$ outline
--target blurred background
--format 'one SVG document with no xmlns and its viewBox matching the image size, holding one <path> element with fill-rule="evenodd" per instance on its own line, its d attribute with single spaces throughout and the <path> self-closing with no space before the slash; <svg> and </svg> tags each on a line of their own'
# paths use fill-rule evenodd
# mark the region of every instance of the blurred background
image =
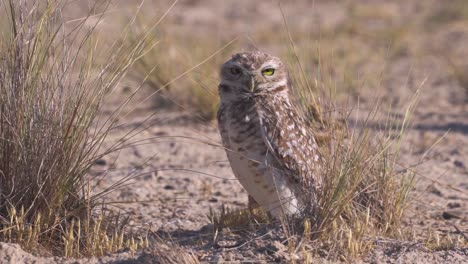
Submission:
<svg viewBox="0 0 468 264">
<path fill-rule="evenodd" d="M 122 41 L 137 41 L 140 33 L 155 25 L 160 17 L 165 17 L 151 30 L 147 45 L 151 48 L 141 59 L 134 69 L 133 76 L 148 77 L 145 83 L 155 89 L 163 88 L 163 95 L 208 119 L 212 118 L 216 107 L 217 97 L 216 90 L 219 65 L 235 52 L 258 49 L 278 56 L 290 64 L 293 74 L 301 70 L 296 67 L 298 58 L 307 75 L 317 85 L 340 96 L 345 94 L 366 101 L 365 93 L 382 96 L 396 107 L 403 98 L 410 96 L 425 79 L 423 98 L 431 103 L 424 106 L 425 111 L 433 111 L 443 107 L 447 112 L 455 105 L 466 105 L 468 84 L 466 70 L 468 19 L 468 5 L 466 1 L 456 0 L 447 3 L 435 0 L 415 1 L 310 1 L 306 0 L 286 1 L 183 1 L 178 1 L 171 9 L 172 1 L 113 1 L 107 9 L 93 1 L 71 1 L 64 12 L 64 18 L 72 25 L 91 10 L 97 14 L 105 13 L 99 28 L 102 34 L 102 42 L 112 42 L 125 24 L 136 14 L 136 20 L 131 33 Z M 200 62 L 204 62 L 175 82 L 174 79 Z M 159 68 L 149 74 L 153 67 Z"/>
</svg>

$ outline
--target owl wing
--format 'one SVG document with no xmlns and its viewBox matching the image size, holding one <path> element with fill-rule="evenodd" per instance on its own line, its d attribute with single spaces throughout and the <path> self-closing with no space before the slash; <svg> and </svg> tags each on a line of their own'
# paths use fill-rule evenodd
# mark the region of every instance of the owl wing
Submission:
<svg viewBox="0 0 468 264">
<path fill-rule="evenodd" d="M 262 137 L 270 152 L 275 158 L 279 165 L 279 169 L 286 173 L 293 182 L 299 183 L 307 187 L 312 186 L 318 187 L 321 183 L 320 179 L 317 177 L 321 156 L 319 152 L 317 144 L 312 134 L 308 129 L 304 121 L 297 113 L 297 112 L 287 99 L 279 100 L 273 104 L 265 102 L 261 102 L 257 110 L 261 126 Z"/>
</svg>

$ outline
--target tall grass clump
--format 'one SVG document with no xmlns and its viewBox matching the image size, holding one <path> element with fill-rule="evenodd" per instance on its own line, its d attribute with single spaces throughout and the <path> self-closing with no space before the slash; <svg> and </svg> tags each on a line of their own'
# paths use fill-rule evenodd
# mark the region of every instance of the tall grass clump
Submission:
<svg viewBox="0 0 468 264">
<path fill-rule="evenodd" d="M 378 238 L 387 237 L 401 237 L 402 233 L 401 224 L 403 215 L 410 199 L 410 193 L 414 186 L 414 171 L 398 166 L 399 153 L 414 109 L 418 100 L 418 92 L 408 103 L 402 119 L 390 116 L 382 116 L 383 103 L 379 100 L 361 110 L 359 102 L 355 110 L 337 107 L 333 95 L 336 88 L 334 82 L 325 82 L 327 73 L 321 68 L 315 69 L 323 75 L 321 79 L 310 78 L 298 55 L 291 40 L 291 55 L 297 69 L 292 79 L 299 80 L 295 93 L 298 108 L 306 117 L 312 130 L 317 136 L 323 158 L 320 170 L 322 181 L 319 191 L 314 189 L 304 194 L 306 198 L 318 202 L 304 212 L 300 227 L 288 224 L 284 225 L 289 234 L 301 229 L 303 239 L 309 241 L 306 252 L 321 252 L 320 250 L 326 249 L 328 257 L 337 258 L 347 261 L 364 253 L 373 247 Z"/>
<path fill-rule="evenodd" d="M 414 173 L 410 170 L 398 169 L 397 162 L 402 137 L 406 128 L 406 123 L 401 124 L 397 133 L 388 130 L 379 132 L 369 127 L 373 122 L 375 113 L 370 112 L 362 123 L 360 127 L 351 132 L 345 131 L 350 127 L 346 123 L 342 126 L 331 126 L 325 123 L 330 139 L 321 142 L 324 155 L 324 162 L 321 172 L 323 181 L 319 191 L 312 191 L 305 196 L 316 196 L 318 204 L 305 212 L 306 232 L 312 240 L 320 241 L 322 245 L 341 258 L 356 257 L 371 248 L 377 237 L 397 237 L 402 234 L 401 229 L 401 222 L 404 211 L 408 204 L 410 193 L 414 184 Z M 404 123 L 410 118 L 406 115 Z"/>
<path fill-rule="evenodd" d="M 94 161 L 113 149 L 100 151 L 101 143 L 116 122 L 111 117 L 102 126 L 96 126 L 96 116 L 105 97 L 117 84 L 138 52 L 137 45 L 131 50 L 124 50 L 120 47 L 112 47 L 115 56 L 110 56 L 103 65 L 96 61 L 96 46 L 93 38 L 99 20 L 92 24 L 86 17 L 68 26 L 61 18 L 62 1 L 21 1 L 5 0 L 0 2 L 0 15 L 4 20 L 0 40 L 0 240 L 18 243 L 31 250 L 44 250 L 64 256 L 99 255 L 118 250 L 126 245 L 135 248 L 138 242 L 125 242 L 124 233 L 119 226 L 120 220 L 103 210 L 97 218 L 98 198 L 106 193 L 92 194 L 88 172 Z M 94 9 L 106 9 L 106 1 L 96 1 Z"/>
</svg>

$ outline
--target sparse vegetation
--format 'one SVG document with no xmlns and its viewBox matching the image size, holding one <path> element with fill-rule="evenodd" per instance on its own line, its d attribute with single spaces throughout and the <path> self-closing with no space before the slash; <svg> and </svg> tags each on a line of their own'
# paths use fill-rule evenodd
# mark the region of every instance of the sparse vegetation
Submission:
<svg viewBox="0 0 468 264">
<path fill-rule="evenodd" d="M 423 230 L 421 235 L 407 229 L 412 223 L 403 223 L 405 209 L 411 204 L 417 176 L 415 168 L 399 162 L 400 152 L 410 152 L 403 142 L 424 81 L 436 86 L 447 82 L 454 95 L 461 86 L 468 101 L 468 83 L 463 42 L 467 37 L 468 1 L 458 0 L 446 5 L 433 0 L 413 8 L 419 12 L 409 14 L 398 5 L 347 3 L 327 24 L 302 27 L 274 21 L 242 33 L 234 25 L 219 23 L 219 32 L 207 30 L 197 16 L 193 20 L 197 27 L 182 28 L 181 18 L 170 19 L 174 4 L 157 15 L 146 11 L 142 1 L 133 15 L 123 23 L 120 9 L 110 10 L 116 15 L 109 24 L 123 28 L 120 35 L 109 37 L 98 30 L 108 9 L 108 1 L 92 1 L 87 14 L 82 18 L 65 21 L 63 10 L 69 3 L 65 1 L 26 1 L 0 0 L 0 241 L 18 243 L 28 251 L 71 257 L 100 256 L 125 250 L 141 253 L 140 261 L 155 260 L 164 263 L 197 263 L 215 250 L 241 248 L 262 239 L 277 240 L 260 248 L 265 256 L 281 253 L 277 260 L 310 263 L 315 256 L 349 262 L 384 244 L 404 248 L 423 247 L 430 250 L 450 250 L 468 246 L 462 218 L 460 227 L 447 224 L 449 230 Z M 217 87 L 219 66 L 233 53 L 256 48 L 278 55 L 289 65 L 297 105 L 315 131 L 325 159 L 322 192 L 317 194 L 318 206 L 308 209 L 298 219 L 283 219 L 276 223 L 260 208 L 249 211 L 237 200 L 233 209 L 220 205 L 224 195 L 209 180 L 197 187 L 216 209 L 210 210 L 208 218 L 214 229 L 201 228 L 199 233 L 181 238 L 185 233 L 160 233 L 137 224 L 124 212 L 112 209 L 101 199 L 138 176 L 163 182 L 157 171 L 184 170 L 194 173 L 200 168 L 189 164 L 156 164 L 152 175 L 143 174 L 144 166 L 130 162 L 127 175 L 115 184 L 105 185 L 105 176 L 119 170 L 107 163 L 107 172 L 94 174 L 89 172 L 98 160 L 134 145 L 152 144 L 161 136 L 175 144 L 179 138 L 217 145 L 211 138 L 196 139 L 183 136 L 166 135 L 164 131 L 152 132 L 150 138 L 130 140 L 148 127 L 161 124 L 165 117 L 148 124 L 153 112 L 136 125 L 117 123 L 128 121 L 122 114 L 124 106 L 140 104 L 132 99 L 143 88 L 150 88 L 148 99 L 156 94 L 170 101 L 172 106 L 204 121 L 214 119 L 218 103 Z M 131 91 L 113 111 L 103 110 L 107 97 L 117 91 L 123 78 Z M 421 146 L 426 161 L 440 135 L 425 129 Z M 152 196 L 143 202 L 134 199 L 136 207 L 160 200 L 159 204 L 194 198 L 181 191 L 166 199 Z M 460 174 L 467 173 L 462 150 L 455 149 L 453 156 L 462 155 L 459 159 L 436 158 L 454 165 Z M 242 241 L 224 248 L 219 242 L 224 233 L 243 236 Z M 186 211 L 165 209 L 156 213 L 182 219 Z M 190 239 L 197 240 L 198 257 L 186 251 Z M 424 101 L 430 105 L 441 99 L 434 88 Z M 165 191 L 176 191 L 179 184 L 192 179 L 188 177 L 164 187 Z M 125 134 L 104 147 L 108 135 L 117 131 Z M 165 220 L 162 225 L 180 228 L 183 224 Z M 463 121 L 454 124 L 466 136 L 466 125 Z M 180 147 L 170 146 L 170 155 L 179 155 Z M 224 171 L 202 173 L 222 178 Z M 464 208 L 465 204 L 455 203 L 449 206 Z M 215 158 L 211 157 L 201 163 L 205 166 Z M 142 154 L 135 149 L 133 154 L 141 159 Z M 417 76 L 412 69 L 422 67 Z M 140 164 L 152 162 L 155 155 Z M 433 74 L 438 63 L 444 65 Z M 198 1 L 188 1 L 187 7 Z"/>
</svg>

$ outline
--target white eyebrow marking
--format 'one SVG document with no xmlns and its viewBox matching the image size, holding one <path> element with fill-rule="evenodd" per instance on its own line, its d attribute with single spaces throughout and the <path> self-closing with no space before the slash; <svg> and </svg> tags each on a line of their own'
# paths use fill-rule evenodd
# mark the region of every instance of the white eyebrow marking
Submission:
<svg viewBox="0 0 468 264">
<path fill-rule="evenodd" d="M 261 69 L 269 67 L 274 68 L 275 68 L 275 69 L 279 67 L 279 64 L 271 60 L 268 61 L 264 63 L 260 66 Z"/>
</svg>

